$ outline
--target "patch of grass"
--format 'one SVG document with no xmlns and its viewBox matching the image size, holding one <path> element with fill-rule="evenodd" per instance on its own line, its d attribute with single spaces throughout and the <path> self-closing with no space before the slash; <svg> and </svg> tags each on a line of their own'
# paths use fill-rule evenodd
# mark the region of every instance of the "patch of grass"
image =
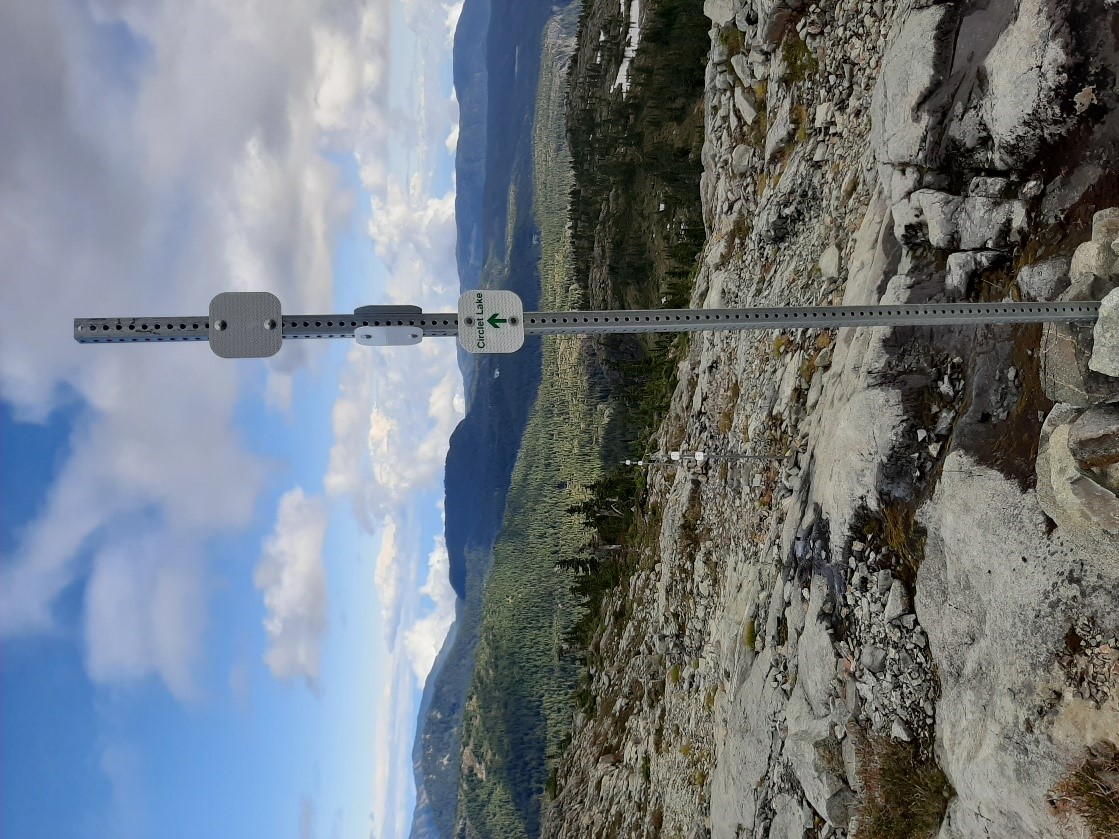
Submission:
<svg viewBox="0 0 1119 839">
<path fill-rule="evenodd" d="M 782 55 L 787 68 L 786 80 L 792 84 L 802 83 L 819 72 L 819 62 L 816 56 L 804 41 L 794 36 L 786 39 L 782 47 Z"/>
<path fill-rule="evenodd" d="M 857 808 L 860 839 L 931 839 L 938 832 L 950 798 L 954 793 L 944 774 L 935 763 L 918 760 L 915 748 L 908 744 L 896 743 L 889 738 L 857 732 L 852 734 L 857 760 L 857 770 L 863 793 Z"/>
<path fill-rule="evenodd" d="M 1108 744 L 1095 747 L 1094 752 L 1081 766 L 1072 769 L 1051 792 L 1050 805 L 1061 815 L 1067 818 L 1079 817 L 1089 829 L 1092 839 L 1117 839 L 1119 835 L 1119 751 Z"/>
<path fill-rule="evenodd" d="M 883 540 L 892 553 L 893 562 L 891 568 L 895 575 L 909 586 L 911 590 L 915 587 L 917 570 L 924 555 L 925 535 L 922 529 L 917 526 L 914 507 L 900 501 L 893 500 L 881 502 L 881 533 Z"/>
<path fill-rule="evenodd" d="M 846 779 L 846 769 L 844 764 L 841 743 L 832 736 L 817 745 L 817 754 L 822 765 L 829 771 L 840 779 Z"/>
<path fill-rule="evenodd" d="M 723 46 L 725 46 L 730 56 L 744 52 L 745 42 L 745 36 L 735 25 L 727 25 L 722 28 L 719 33 L 719 39 Z"/>
<path fill-rule="evenodd" d="M 712 687 L 707 690 L 705 697 L 705 706 L 708 711 L 712 711 L 714 710 L 717 694 L 717 688 Z"/>
<path fill-rule="evenodd" d="M 796 128 L 795 138 L 797 144 L 802 144 L 808 140 L 810 128 L 810 121 L 807 107 L 802 103 L 796 106 L 792 113 L 792 121 Z"/>
<path fill-rule="evenodd" d="M 773 341 L 773 353 L 778 356 L 782 355 L 792 347 L 793 343 L 792 339 L 788 336 L 784 334 L 779 334 Z"/>
<path fill-rule="evenodd" d="M 811 381 L 818 368 L 816 363 L 817 353 L 811 353 L 805 359 L 800 368 L 799 373 L 802 380 L 807 383 Z"/>
<path fill-rule="evenodd" d="M 750 618 L 743 627 L 742 637 L 744 646 L 751 651 L 756 649 L 756 622 L 754 618 Z"/>
<path fill-rule="evenodd" d="M 729 433 L 733 424 L 734 411 L 736 407 L 741 394 L 741 388 L 739 383 L 736 379 L 732 384 L 728 392 L 727 399 L 727 403 L 720 415 L 719 424 L 719 430 L 721 434 L 725 435 Z"/>
<path fill-rule="evenodd" d="M 675 685 L 679 684 L 681 677 L 681 668 L 677 665 L 673 665 L 668 672 L 668 680 L 671 684 Z"/>
</svg>

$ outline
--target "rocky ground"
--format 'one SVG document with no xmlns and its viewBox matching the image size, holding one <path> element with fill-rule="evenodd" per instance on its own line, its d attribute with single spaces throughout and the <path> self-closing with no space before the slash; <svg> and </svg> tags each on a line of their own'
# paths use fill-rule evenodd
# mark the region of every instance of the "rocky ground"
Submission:
<svg viewBox="0 0 1119 839">
<path fill-rule="evenodd" d="M 1051 789 L 1101 743 L 1119 744 L 1119 293 L 1112 293 L 1098 325 L 816 330 L 706 335 L 694 340 L 657 448 L 725 453 L 777 451 L 774 461 L 650 467 L 647 518 L 656 531 L 641 569 L 617 598 L 590 658 L 597 713 L 578 716 L 544 833 L 558 837 L 789 837 L 874 836 L 865 822 L 867 739 L 911 744 L 914 766 L 940 768 L 947 811 L 927 833 L 941 838 L 1084 836 L 1087 829 L 1051 806 Z M 704 11 L 712 22 L 702 191 L 709 238 L 692 305 L 709 307 L 967 300 L 1100 300 L 1119 284 L 1117 54 L 1119 11 L 1103 0 L 1027 0 L 792 3 L 775 0 L 705 0 Z"/>
</svg>

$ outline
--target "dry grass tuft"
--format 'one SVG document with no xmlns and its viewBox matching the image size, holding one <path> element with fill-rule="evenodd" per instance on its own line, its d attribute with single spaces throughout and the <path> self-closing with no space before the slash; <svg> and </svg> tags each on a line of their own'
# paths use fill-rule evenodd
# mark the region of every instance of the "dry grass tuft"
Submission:
<svg viewBox="0 0 1119 839">
<path fill-rule="evenodd" d="M 1087 759 L 1084 764 L 1072 770 L 1051 792 L 1050 804 L 1058 813 L 1067 818 L 1077 816 L 1088 826 L 1092 839 L 1119 839 L 1119 752 L 1113 746 L 1105 745 L 1094 748 L 1095 754 Z"/>
<path fill-rule="evenodd" d="M 934 762 L 919 762 L 915 747 L 879 736 L 853 733 L 853 743 L 856 751 L 859 779 L 863 792 L 857 808 L 858 835 L 860 839 L 931 839 L 938 832 L 953 791 L 942 771 Z"/>
<path fill-rule="evenodd" d="M 915 510 L 910 505 L 896 501 L 884 501 L 881 508 L 882 522 L 882 538 L 893 554 L 892 571 L 912 588 L 916 583 L 917 570 L 924 555 L 924 538 L 915 521 Z"/>
</svg>

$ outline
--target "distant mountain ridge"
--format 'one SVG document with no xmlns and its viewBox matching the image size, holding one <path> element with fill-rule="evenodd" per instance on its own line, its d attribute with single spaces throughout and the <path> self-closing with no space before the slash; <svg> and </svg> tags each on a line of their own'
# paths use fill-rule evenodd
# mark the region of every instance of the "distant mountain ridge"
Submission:
<svg viewBox="0 0 1119 839">
<path fill-rule="evenodd" d="M 481 590 L 491 566 L 493 546 L 502 525 L 514 465 L 540 382 L 541 358 L 539 339 L 528 341 L 520 352 L 506 356 L 471 356 L 459 350 L 467 397 L 467 414 L 451 436 L 445 471 L 445 527 L 452 585 L 458 596 L 455 627 L 437 658 L 424 690 L 413 756 L 417 795 L 411 839 L 451 839 L 457 803 L 462 712 L 473 669 L 481 607 Z M 532 129 L 542 32 L 552 13 L 552 3 L 538 0 L 466 0 L 456 33 L 453 60 L 455 88 L 460 107 L 460 127 L 456 161 L 457 261 L 461 288 L 498 287 L 517 291 L 528 310 L 539 306 L 539 233 L 532 212 Z"/>
</svg>

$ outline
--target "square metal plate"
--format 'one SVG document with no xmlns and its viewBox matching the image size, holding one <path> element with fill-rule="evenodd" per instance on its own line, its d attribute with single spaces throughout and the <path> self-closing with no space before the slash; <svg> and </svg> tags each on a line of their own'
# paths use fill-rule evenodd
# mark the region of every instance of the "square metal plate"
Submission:
<svg viewBox="0 0 1119 839">
<path fill-rule="evenodd" d="M 215 354 L 223 358 L 259 358 L 270 357 L 278 352 L 282 344 L 281 301 L 273 294 L 266 292 L 227 292 L 216 295 L 211 301 L 209 309 L 209 345 Z"/>
<path fill-rule="evenodd" d="M 470 353 L 511 353 L 520 349 L 524 342 L 523 304 L 518 295 L 508 290 L 476 290 L 467 292 L 460 297 L 458 308 L 460 344 Z"/>
</svg>

